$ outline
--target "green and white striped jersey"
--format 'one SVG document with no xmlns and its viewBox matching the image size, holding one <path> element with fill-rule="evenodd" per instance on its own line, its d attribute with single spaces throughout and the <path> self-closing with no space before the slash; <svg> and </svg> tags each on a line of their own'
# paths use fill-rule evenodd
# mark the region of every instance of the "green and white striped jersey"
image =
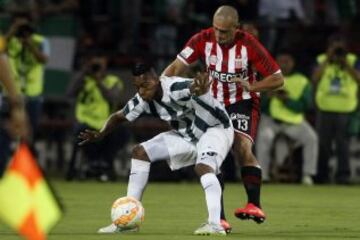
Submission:
<svg viewBox="0 0 360 240">
<path fill-rule="evenodd" d="M 185 139 L 189 141 L 196 142 L 206 131 L 210 127 L 221 125 L 225 128 L 230 128 L 232 124 L 224 107 L 215 99 L 211 96 L 210 92 L 200 96 L 195 96 L 190 93 L 190 86 L 192 79 L 186 78 L 161 76 L 160 78 L 163 94 L 161 101 L 154 100 L 150 102 L 144 101 L 138 93 L 131 99 L 127 103 L 122 110 L 125 116 L 128 121 L 133 121 L 139 117 L 142 113 L 146 113 L 151 114 L 165 121 L 167 121 L 172 128 Z"/>
</svg>

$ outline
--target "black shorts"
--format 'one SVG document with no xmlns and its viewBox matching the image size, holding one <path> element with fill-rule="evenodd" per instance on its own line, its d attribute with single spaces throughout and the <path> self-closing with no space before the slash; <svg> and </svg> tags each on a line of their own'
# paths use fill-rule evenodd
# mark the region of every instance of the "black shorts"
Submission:
<svg viewBox="0 0 360 240">
<path fill-rule="evenodd" d="M 248 100 L 243 100 L 233 104 L 226 107 L 226 109 L 232 121 L 235 131 L 247 137 L 253 142 L 255 141 L 259 121 L 260 115 L 260 99 L 250 99 Z"/>
</svg>

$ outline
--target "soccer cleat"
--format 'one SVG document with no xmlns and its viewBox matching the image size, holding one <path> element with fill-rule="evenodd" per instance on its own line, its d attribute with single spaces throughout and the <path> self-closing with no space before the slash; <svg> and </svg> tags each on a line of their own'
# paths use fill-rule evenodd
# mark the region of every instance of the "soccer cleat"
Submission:
<svg viewBox="0 0 360 240">
<path fill-rule="evenodd" d="M 139 229 L 138 227 L 132 228 L 120 228 L 115 225 L 113 223 L 105 227 L 99 229 L 98 232 L 99 233 L 116 233 L 131 232 L 135 232 L 139 231 Z"/>
<path fill-rule="evenodd" d="M 213 224 L 209 223 L 203 223 L 198 229 L 194 231 L 194 235 L 226 235 L 226 233 L 222 226 L 220 225 Z"/>
<path fill-rule="evenodd" d="M 237 208 L 234 213 L 236 217 L 237 217 L 243 220 L 251 219 L 255 221 L 255 222 L 259 224 L 264 222 L 266 218 L 265 213 L 258 207 L 251 203 L 248 203 L 245 208 Z"/>
<path fill-rule="evenodd" d="M 232 229 L 231 225 L 224 219 L 221 219 L 220 222 L 220 224 L 224 229 L 226 233 L 231 233 Z"/>
</svg>

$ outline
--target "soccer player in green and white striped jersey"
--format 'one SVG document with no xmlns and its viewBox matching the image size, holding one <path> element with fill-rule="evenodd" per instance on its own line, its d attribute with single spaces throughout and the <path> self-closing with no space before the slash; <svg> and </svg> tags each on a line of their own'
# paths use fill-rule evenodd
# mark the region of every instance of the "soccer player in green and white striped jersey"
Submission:
<svg viewBox="0 0 360 240">
<path fill-rule="evenodd" d="M 224 108 L 209 92 L 208 74 L 199 74 L 193 79 L 189 79 L 177 77 L 158 77 L 153 68 L 143 63 L 138 63 L 133 67 L 134 84 L 137 89 L 137 93 L 126 105 L 123 109 L 111 115 L 100 132 L 87 130 L 78 137 L 83 140 L 80 144 L 85 144 L 90 141 L 94 141 L 100 139 L 110 132 L 123 122 L 136 120 L 142 113 L 150 113 L 168 122 L 172 130 L 160 134 L 151 139 L 136 146 L 133 151 L 131 163 L 131 171 L 128 185 L 127 196 L 132 196 L 140 201 L 147 182 L 151 163 L 162 160 L 167 159 L 170 169 L 175 170 L 186 166 L 195 165 L 195 171 L 199 177 L 205 193 L 208 212 L 208 221 L 195 231 L 195 235 L 227 235 L 220 223 L 220 208 L 221 186 L 216 176 L 220 171 L 220 167 L 233 142 L 233 126 Z M 98 232 L 105 233 L 123 231 L 112 224 L 107 227 L 101 228 Z"/>
</svg>

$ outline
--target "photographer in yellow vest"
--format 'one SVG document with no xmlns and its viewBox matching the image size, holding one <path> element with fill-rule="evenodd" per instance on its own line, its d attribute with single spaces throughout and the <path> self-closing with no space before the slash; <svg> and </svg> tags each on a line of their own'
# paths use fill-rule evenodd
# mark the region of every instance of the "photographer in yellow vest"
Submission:
<svg viewBox="0 0 360 240">
<path fill-rule="evenodd" d="M 316 90 L 315 99 L 318 112 L 317 117 L 317 126 L 320 142 L 318 173 L 316 180 L 320 183 L 330 183 L 330 177 L 329 160 L 333 152 L 333 143 L 335 143 L 335 153 L 337 157 L 337 167 L 335 177 L 335 182 L 339 184 L 349 184 L 351 176 L 349 158 L 349 139 L 348 128 L 351 113 L 355 111 L 358 103 L 358 86 L 360 82 L 359 61 L 356 55 L 348 51 L 345 38 L 340 35 L 334 35 L 329 38 L 327 51 L 316 58 L 318 65 L 313 74 L 313 80 L 316 86 Z"/>
<path fill-rule="evenodd" d="M 25 104 L 29 119 L 33 132 L 33 136 L 35 136 L 42 108 L 43 99 L 42 99 L 44 80 L 44 67 L 49 58 L 50 52 L 50 48 L 48 40 L 43 36 L 37 33 L 35 27 L 32 22 L 30 17 L 25 14 L 23 15 L 19 15 L 14 17 L 10 28 L 5 37 L 6 39 L 6 48 L 13 76 L 17 87 L 25 97 Z"/>
<path fill-rule="evenodd" d="M 78 134 L 86 129 L 100 130 L 103 125 L 112 112 L 118 107 L 121 94 L 123 90 L 123 82 L 115 75 L 108 73 L 107 66 L 107 58 L 98 54 L 91 54 L 85 61 L 82 71 L 78 74 L 70 84 L 68 90 L 68 96 L 75 98 L 75 112 L 76 122 L 74 134 L 74 140 L 73 151 L 67 174 L 67 179 L 71 180 L 76 177 L 95 177 L 102 181 L 112 180 L 116 177 L 113 171 L 113 161 L 117 152 L 126 142 L 128 138 L 127 130 L 121 129 L 106 137 L 104 141 L 92 143 L 87 146 L 82 147 L 83 151 L 87 160 L 87 163 L 85 175 L 80 176 L 79 174 L 84 174 L 76 169 L 77 154 L 79 149 L 78 144 Z"/>
<path fill-rule="evenodd" d="M 283 51 L 277 55 L 276 62 L 278 63 L 285 78 L 284 86 L 281 90 L 270 92 L 269 107 L 269 115 L 263 114 L 261 118 L 257 139 L 256 150 L 257 157 L 261 160 L 261 165 L 263 172 L 263 180 L 270 180 L 270 161 L 272 144 L 278 134 L 284 135 L 292 140 L 303 148 L 303 163 L 301 183 L 307 185 L 312 185 L 313 181 L 312 177 L 316 174 L 318 154 L 318 138 L 316 133 L 312 127 L 307 121 L 304 114 L 310 109 L 312 100 L 312 88 L 311 83 L 306 76 L 298 72 L 294 71 L 295 63 L 295 59 L 289 52 Z"/>
</svg>

